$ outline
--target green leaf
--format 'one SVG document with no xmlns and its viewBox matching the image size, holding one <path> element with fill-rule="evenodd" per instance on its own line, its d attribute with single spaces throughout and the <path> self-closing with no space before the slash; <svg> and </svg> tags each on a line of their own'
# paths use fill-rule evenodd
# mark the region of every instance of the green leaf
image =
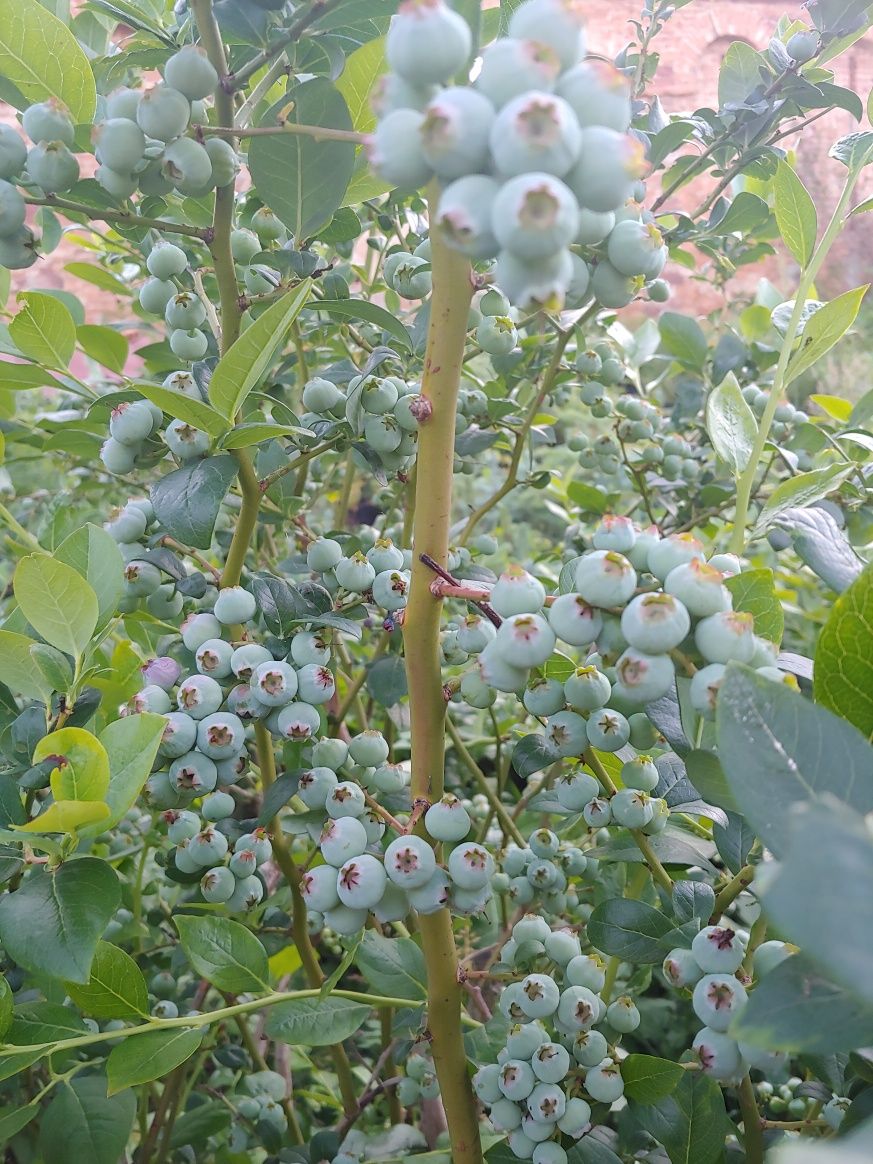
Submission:
<svg viewBox="0 0 873 1164">
<path fill-rule="evenodd" d="M 96 92 L 94 78 L 87 58 L 69 29 L 35 0 L 0 0 L 0 75 L 14 84 L 29 105 L 54 96 L 67 106 L 74 121 L 78 123 L 91 123 L 96 107 Z"/>
<path fill-rule="evenodd" d="M 376 992 L 387 996 L 423 1002 L 427 996 L 426 982 L 427 976 L 423 953 L 413 940 L 405 937 L 388 938 L 369 929 L 358 948 L 356 962 L 360 971 Z"/>
<path fill-rule="evenodd" d="M 762 67 L 766 71 L 766 63 L 763 57 L 744 41 L 737 40 L 730 44 L 722 60 L 718 80 L 718 97 L 720 109 L 729 104 L 742 104 L 753 90 L 760 84 L 762 77 Z"/>
<path fill-rule="evenodd" d="M 40 1102 L 34 1101 L 25 1106 L 8 1111 L 0 1116 L 0 1146 L 4 1145 L 15 1135 L 30 1123 L 41 1110 Z"/>
<path fill-rule="evenodd" d="M 864 822 L 835 801 L 825 805 L 809 805 L 803 810 L 795 809 L 788 846 L 772 877 L 767 880 L 763 897 L 764 908 L 782 936 L 805 949 L 806 954 L 830 978 L 873 1007 L 873 983 L 869 971 L 873 954 L 873 838 Z"/>
<path fill-rule="evenodd" d="M 781 237 L 802 269 L 808 265 L 814 251 L 817 232 L 817 215 L 813 200 L 797 173 L 785 160 L 779 162 L 774 178 L 775 216 Z"/>
<path fill-rule="evenodd" d="M 366 301 L 349 299 L 350 300 L 322 300 L 308 304 L 307 309 L 326 313 L 332 318 L 342 321 L 347 319 L 362 320 L 380 328 L 407 350 L 412 351 L 412 339 L 407 329 L 400 320 L 378 304 Z"/>
<path fill-rule="evenodd" d="M 374 87 L 379 78 L 387 69 L 385 57 L 385 37 L 380 37 L 363 44 L 346 58 L 342 73 L 336 83 L 336 88 L 345 101 L 353 129 L 362 133 L 369 133 L 375 128 L 376 118 L 371 102 Z"/>
<path fill-rule="evenodd" d="M 625 1087 L 625 1093 L 629 1099 L 642 1104 L 648 1104 L 656 1102 L 671 1094 L 686 1073 L 679 1063 L 649 1055 L 631 1054 L 622 1063 L 621 1072 Z"/>
<path fill-rule="evenodd" d="M 216 456 L 193 462 L 161 478 L 151 486 L 150 497 L 158 520 L 171 535 L 184 544 L 199 549 L 209 549 L 213 531 L 222 502 L 237 472 L 237 463 L 230 454 Z"/>
<path fill-rule="evenodd" d="M 79 657 L 89 643 L 97 623 L 99 610 L 97 596 L 92 588 L 74 568 L 44 554 L 33 554 L 19 560 L 13 580 L 14 594 L 22 613 L 29 623 L 49 644 L 74 657 Z"/>
<path fill-rule="evenodd" d="M 749 463 L 758 429 L 757 421 L 750 407 L 743 397 L 739 384 L 734 373 L 729 372 L 711 392 L 706 405 L 706 428 L 718 457 L 731 469 L 734 477 L 738 478 Z"/>
<path fill-rule="evenodd" d="M 266 951 L 258 938 L 242 924 L 223 917 L 178 915 L 174 919 L 184 951 L 196 972 L 219 989 L 235 994 L 246 991 L 261 992 L 269 989 L 269 971 Z"/>
<path fill-rule="evenodd" d="M 784 627 L 784 615 L 782 606 L 777 596 L 773 571 L 767 567 L 742 572 L 726 580 L 726 585 L 733 597 L 733 609 L 753 614 L 755 633 L 777 644 L 781 643 Z"/>
<path fill-rule="evenodd" d="M 9 331 L 16 345 L 25 356 L 51 369 L 66 371 L 75 351 L 77 337 L 75 321 L 66 305 L 53 296 L 38 292 L 22 292 L 17 299 L 23 305 L 9 324 Z"/>
<path fill-rule="evenodd" d="M 674 931 L 674 923 L 661 911 L 639 901 L 614 898 L 600 903 L 592 913 L 587 926 L 587 935 L 593 946 L 611 956 L 617 956 L 628 962 L 644 964 L 652 964 L 662 961 L 670 947 L 663 940 Z"/>
<path fill-rule="evenodd" d="M 232 424 L 237 413 L 252 390 L 258 387 L 272 361 L 283 344 L 287 332 L 309 296 L 311 283 L 305 279 L 298 287 L 289 291 L 255 320 L 242 334 L 220 360 L 213 373 L 209 387 L 209 397 L 215 408 Z"/>
<path fill-rule="evenodd" d="M 136 1096 L 132 1090 L 107 1098 L 106 1077 L 95 1075 L 76 1077 L 58 1087 L 42 1119 L 39 1140 L 42 1157 L 54 1164 L 80 1164 L 85 1159 L 91 1164 L 117 1164 L 124 1156 L 136 1111 Z"/>
<path fill-rule="evenodd" d="M 776 487 L 759 513 L 752 536 L 760 533 L 771 525 L 784 511 L 797 507 L 808 506 L 826 496 L 854 471 L 853 466 L 842 463 L 834 463 L 828 467 L 799 474 L 784 481 Z"/>
<path fill-rule="evenodd" d="M 316 998 L 291 1000 L 271 1008 L 266 1021 L 265 1032 L 269 1038 L 292 1045 L 313 1046 L 323 1046 L 336 1044 L 349 1037 L 357 1031 L 371 1012 L 371 1008 L 364 1004 L 332 996 L 321 999 Z"/>
<path fill-rule="evenodd" d="M 0 898 L 0 938 L 9 956 L 28 970 L 44 973 L 51 977 L 87 984 L 98 941 L 120 902 L 120 888 L 118 878 L 111 866 L 97 858 L 86 857 L 66 862 L 52 873 L 41 867 L 32 868 L 18 890 Z"/>
<path fill-rule="evenodd" d="M 371 663 L 367 668 L 366 689 L 375 701 L 385 708 L 394 706 L 408 694 L 408 685 L 404 660 L 398 655 L 387 655 Z"/>
<path fill-rule="evenodd" d="M 31 648 L 36 645 L 34 640 L 26 636 L 6 630 L 0 629 L 0 656 L 2 660 L 3 681 L 13 692 L 30 699 L 38 699 L 45 702 L 50 698 L 52 688 L 31 652 Z"/>
<path fill-rule="evenodd" d="M 112 1096 L 126 1089 L 164 1077 L 192 1056 L 199 1047 L 203 1038 L 203 1030 L 196 1028 L 191 1029 L 176 1028 L 165 1030 L 157 1030 L 123 1040 L 112 1049 L 106 1063 L 108 1081 L 107 1094 Z"/>
<path fill-rule="evenodd" d="M 816 647 L 814 673 L 814 693 L 816 701 L 850 722 L 869 738 L 873 738 L 873 567 L 868 566 L 850 587 L 836 599 L 826 622 L 819 635 Z"/>
<path fill-rule="evenodd" d="M 284 436 L 312 436 L 310 431 L 297 426 L 263 422 L 254 422 L 236 426 L 224 438 L 221 443 L 222 449 L 236 449 L 245 448 L 269 440 Z"/>
<path fill-rule="evenodd" d="M 763 976 L 750 994 L 743 1012 L 731 1027 L 734 1036 L 769 1051 L 805 1052 L 812 1054 L 830 1054 L 870 1045 L 873 1040 L 873 1008 L 864 1006 L 850 993 L 819 972 L 804 954 L 794 954 Z"/>
<path fill-rule="evenodd" d="M 144 976 L 136 963 L 125 951 L 104 941 L 99 941 L 97 946 L 88 982 L 84 984 L 65 982 L 65 988 L 72 1001 L 85 1013 L 99 1019 L 130 1019 L 147 1018 L 149 1014 L 148 990 Z"/>
<path fill-rule="evenodd" d="M 136 714 L 113 721 L 100 734 L 99 738 L 109 756 L 110 768 L 110 783 L 105 799 L 110 809 L 110 816 L 103 826 L 105 830 L 114 827 L 133 804 L 149 776 L 166 723 L 163 716 L 155 714 Z"/>
<path fill-rule="evenodd" d="M 695 748 L 684 756 L 687 774 L 693 785 L 697 789 L 704 801 L 730 812 L 736 812 L 737 806 L 717 755 L 713 752 Z"/>
<path fill-rule="evenodd" d="M 87 356 L 118 374 L 122 374 L 128 357 L 129 345 L 125 336 L 113 328 L 101 325 L 82 324 L 77 329 L 77 337 L 79 345 Z"/>
<path fill-rule="evenodd" d="M 682 364 L 698 370 L 703 367 L 707 356 L 707 341 L 702 329 L 694 318 L 673 312 L 664 312 L 660 317 L 658 323 L 663 349 Z"/>
<path fill-rule="evenodd" d="M 87 522 L 64 539 L 54 552 L 54 558 L 72 567 L 88 582 L 96 595 L 98 606 L 98 627 L 104 626 L 115 613 L 124 588 L 124 560 L 116 542 L 103 528 Z"/>
<path fill-rule="evenodd" d="M 672 1164 L 720 1164 L 724 1157 L 724 1138 L 736 1130 L 727 1115 L 723 1093 L 715 1080 L 698 1072 L 683 1072 L 683 1076 L 673 1093 L 653 1104 L 642 1105 L 635 1110 L 636 1119 L 650 1134 L 663 1145 Z"/>
<path fill-rule="evenodd" d="M 799 343 L 790 360 L 785 377 L 785 387 L 811 367 L 838 342 L 855 321 L 869 284 L 867 284 L 844 293 L 824 305 L 809 317 L 800 335 Z"/>
<path fill-rule="evenodd" d="M 259 194 L 286 226 L 300 245 L 314 236 L 330 219 L 343 202 L 355 165 L 356 146 L 354 142 L 326 140 L 290 133 L 286 135 L 252 137 L 249 147 L 248 160 L 253 182 Z M 267 113 L 259 125 L 302 124 L 349 131 L 354 127 L 343 96 L 326 77 L 315 77 L 293 87 Z"/>
<path fill-rule="evenodd" d="M 102 800 L 108 790 L 110 775 L 109 760 L 105 748 L 92 733 L 77 727 L 64 727 L 43 737 L 35 748 L 32 759 L 34 764 L 50 757 L 58 757 L 58 763 L 50 775 L 52 793 L 56 800 L 66 799 L 84 801 Z"/>
<path fill-rule="evenodd" d="M 0 1040 L 2 1040 L 9 1028 L 12 1021 L 13 1009 L 13 995 L 11 990 L 5 977 L 0 974 Z"/>
<path fill-rule="evenodd" d="M 717 702 L 718 754 L 735 800 L 766 846 L 779 858 L 789 839 L 789 807 L 809 801 L 817 804 L 829 792 L 864 816 L 873 809 L 873 748 L 853 726 L 786 687 L 735 663 L 729 665 Z"/>
<path fill-rule="evenodd" d="M 61 388 L 61 382 L 39 364 L 14 363 L 0 359 L 0 380 L 5 391 L 20 391 L 47 386 Z"/>
<path fill-rule="evenodd" d="M 52 691 L 67 692 L 72 686 L 74 677 L 73 670 L 66 655 L 47 644 L 34 642 L 30 648 L 30 652 Z"/>
<path fill-rule="evenodd" d="M 214 437 L 222 436 L 228 430 L 228 423 L 218 411 L 206 402 L 160 385 L 136 380 L 132 386 L 146 398 L 154 403 L 170 416 L 205 432 Z"/>
</svg>

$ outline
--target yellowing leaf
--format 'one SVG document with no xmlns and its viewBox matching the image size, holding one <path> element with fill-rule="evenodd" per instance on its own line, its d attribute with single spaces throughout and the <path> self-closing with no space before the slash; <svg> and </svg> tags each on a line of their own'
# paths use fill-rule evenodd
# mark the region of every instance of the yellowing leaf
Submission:
<svg viewBox="0 0 873 1164">
<path fill-rule="evenodd" d="M 279 950 L 267 960 L 271 976 L 278 978 L 294 973 L 301 966 L 302 962 L 297 946 L 291 944 Z"/>
<path fill-rule="evenodd" d="M 840 397 L 827 394 L 813 394 L 809 398 L 829 416 L 841 422 L 848 422 L 853 409 L 852 403 Z"/>
<path fill-rule="evenodd" d="M 19 831 L 38 833 L 72 833 L 85 826 L 105 820 L 111 814 L 108 805 L 101 801 L 81 801 L 61 800 L 53 803 L 37 818 L 21 826 L 13 826 Z"/>
<path fill-rule="evenodd" d="M 101 801 L 109 789 L 110 771 L 109 759 L 105 748 L 95 736 L 82 728 L 68 727 L 54 732 L 40 740 L 34 752 L 33 760 L 35 764 L 50 757 L 58 757 L 58 762 L 50 777 L 52 792 L 56 801 Z"/>
</svg>

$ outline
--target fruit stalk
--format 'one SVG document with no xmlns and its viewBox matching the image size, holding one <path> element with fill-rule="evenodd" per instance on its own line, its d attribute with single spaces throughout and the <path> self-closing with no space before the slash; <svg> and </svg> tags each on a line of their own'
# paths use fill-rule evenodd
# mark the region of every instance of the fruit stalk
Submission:
<svg viewBox="0 0 873 1164">
<path fill-rule="evenodd" d="M 439 654 L 440 603 L 431 592 L 432 572 L 420 556 L 425 554 L 444 567 L 447 561 L 452 495 L 456 406 L 472 290 L 469 264 L 461 255 L 449 249 L 437 230 L 431 231 L 433 289 L 422 388 L 432 407 L 431 416 L 421 425 L 418 448 L 413 539 L 415 547 L 409 602 L 404 617 L 404 640 L 411 715 L 411 791 L 413 800 L 421 797 L 433 802 L 442 795 L 445 739 L 445 708 Z M 480 1164 L 482 1157 L 475 1100 L 468 1076 L 461 1027 L 462 990 L 458 980 L 458 965 L 450 913 L 445 909 L 419 919 L 428 980 L 428 1023 L 434 1059 L 451 1138 L 454 1164 Z M 431 191 L 432 222 L 436 193 Z"/>
</svg>

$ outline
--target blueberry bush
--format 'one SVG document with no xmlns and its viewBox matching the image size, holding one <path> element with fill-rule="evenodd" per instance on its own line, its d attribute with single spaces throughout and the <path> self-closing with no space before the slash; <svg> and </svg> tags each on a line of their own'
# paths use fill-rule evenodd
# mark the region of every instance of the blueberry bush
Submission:
<svg viewBox="0 0 873 1164">
<path fill-rule="evenodd" d="M 659 48 L 687 0 L 647 0 L 614 62 L 586 39 L 582 0 L 399 0 L 85 0 L 0 0 L 0 91 L 11 109 L 0 138 L 0 1137 L 9 1164 L 355 1163 L 508 1164 L 762 1164 L 870 1160 L 873 1147 L 873 539 L 873 392 L 836 374 L 834 346 L 864 335 L 864 287 L 845 287 L 835 245 L 873 206 L 862 194 L 873 156 L 870 102 L 835 82 L 834 63 L 873 23 L 867 0 L 813 0 L 779 20 L 765 49 L 732 43 L 713 82 L 714 107 L 670 112 L 657 98 Z M 843 182 L 834 207 L 817 206 L 794 163 L 804 128 L 833 113 L 858 125 L 815 162 Z M 69 276 L 62 291 L 40 273 L 50 254 Z M 70 285 L 110 306 L 97 324 Z"/>
</svg>

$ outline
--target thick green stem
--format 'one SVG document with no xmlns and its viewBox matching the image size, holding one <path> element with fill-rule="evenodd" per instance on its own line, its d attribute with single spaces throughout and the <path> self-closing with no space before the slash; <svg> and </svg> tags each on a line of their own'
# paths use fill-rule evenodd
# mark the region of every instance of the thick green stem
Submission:
<svg viewBox="0 0 873 1164">
<path fill-rule="evenodd" d="M 777 409 L 782 400 L 787 372 L 808 297 L 822 264 L 841 231 L 855 186 L 861 173 L 861 169 L 851 169 L 847 177 L 843 190 L 826 229 L 808 265 L 802 272 L 795 298 L 793 310 L 784 337 L 767 403 L 761 418 L 749 461 L 738 482 L 734 524 L 729 548 L 731 553 L 742 554 L 745 544 L 749 510 L 754 482 Z"/>
<path fill-rule="evenodd" d="M 469 262 L 447 247 L 438 230 L 431 230 L 433 289 L 422 390 L 433 411 L 420 427 L 417 462 L 415 518 L 413 528 L 414 559 L 409 603 L 406 609 L 403 629 L 411 715 L 412 797 L 433 801 L 442 796 L 445 740 L 445 705 L 439 656 L 440 601 L 429 590 L 433 574 L 421 559 L 423 553 L 446 565 L 452 500 L 455 413 L 472 291 Z M 450 913 L 446 909 L 418 918 L 428 977 L 428 1028 L 450 1136 L 453 1164 L 481 1164 L 482 1154 L 475 1100 L 468 1075 L 461 1026 L 462 991 L 458 979 L 458 964 Z"/>
</svg>

